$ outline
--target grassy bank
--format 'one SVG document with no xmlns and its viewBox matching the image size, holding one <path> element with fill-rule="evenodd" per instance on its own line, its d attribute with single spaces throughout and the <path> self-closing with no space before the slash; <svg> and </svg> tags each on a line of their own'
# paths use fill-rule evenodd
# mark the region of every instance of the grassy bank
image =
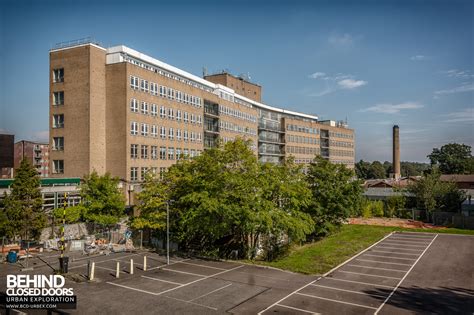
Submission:
<svg viewBox="0 0 474 315">
<path fill-rule="evenodd" d="M 446 228 L 442 229 L 411 229 L 395 227 L 374 226 L 366 225 L 343 225 L 340 230 L 321 240 L 313 243 L 295 247 L 291 249 L 287 256 L 281 258 L 271 262 L 256 261 L 255 263 L 306 274 L 323 274 L 331 269 L 382 238 L 386 235 L 393 231 L 431 232 L 437 233 L 469 234 L 474 235 L 474 230 L 466 230 Z"/>
</svg>

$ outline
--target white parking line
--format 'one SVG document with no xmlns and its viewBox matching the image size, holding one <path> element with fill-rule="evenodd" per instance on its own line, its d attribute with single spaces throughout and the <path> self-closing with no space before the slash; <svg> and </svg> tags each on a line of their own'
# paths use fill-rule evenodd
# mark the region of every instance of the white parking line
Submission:
<svg viewBox="0 0 474 315">
<path fill-rule="evenodd" d="M 282 304 L 275 304 L 275 305 L 290 309 L 296 310 L 302 312 L 310 314 L 319 314 L 321 313 L 317 313 L 310 311 L 294 307 Z"/>
<path fill-rule="evenodd" d="M 379 255 L 365 254 L 365 256 L 377 257 L 386 258 L 392 259 L 407 260 L 415 260 L 417 259 L 407 258 L 402 258 L 392 257 Z"/>
<path fill-rule="evenodd" d="M 394 287 L 392 291 L 389 295 L 384 301 L 376 310 L 374 314 L 375 315 L 381 310 L 386 303 L 391 297 L 405 279 L 418 262 L 425 253 L 429 248 L 435 240 L 437 238 L 438 234 L 436 234 L 432 241 L 430 243 L 408 271 L 395 287 Z"/>
<path fill-rule="evenodd" d="M 191 275 L 201 277 L 206 277 L 207 275 L 198 274 L 189 272 L 182 271 L 170 269 L 168 268 L 163 267 L 165 268 L 160 268 L 163 270 L 179 273 Z"/>
<path fill-rule="evenodd" d="M 327 286 L 315 284 L 312 284 L 312 286 L 325 288 L 339 291 L 351 293 L 363 295 L 369 296 L 380 297 L 385 298 L 385 296 L 377 294 L 371 294 L 363 292 L 350 290 L 343 289 Z"/>
<path fill-rule="evenodd" d="M 179 301 L 191 304 L 196 305 L 217 311 L 218 309 L 216 308 L 201 304 L 184 300 L 182 299 L 177 298 L 168 296 L 164 295 L 166 296 L 163 296 L 163 297 L 171 299 L 178 301 Z"/>
<path fill-rule="evenodd" d="M 345 273 L 361 275 L 366 276 L 375 277 L 384 278 L 400 280 L 402 278 L 386 276 L 378 275 L 365 274 L 365 273 L 354 272 L 348 271 L 338 270 L 338 272 L 342 272 Z"/>
<path fill-rule="evenodd" d="M 97 266 L 97 264 L 109 261 L 115 260 L 118 258 L 116 258 L 112 258 L 108 259 L 100 261 L 95 261 L 92 259 L 91 258 L 91 262 L 95 262 Z M 82 264 L 77 266 L 69 267 L 69 269 L 73 269 L 83 267 L 89 265 L 87 264 Z M 119 258 L 125 258 L 140 255 L 138 254 L 133 254 L 131 255 L 120 257 Z"/>
<path fill-rule="evenodd" d="M 232 283 L 230 283 L 220 288 L 216 289 L 212 291 L 197 297 L 193 299 L 188 301 L 189 302 L 194 301 L 200 298 L 204 297 L 221 290 L 226 288 L 232 285 Z"/>
<path fill-rule="evenodd" d="M 156 281 L 165 282 L 163 283 L 168 283 L 176 285 L 183 285 L 183 283 L 179 283 L 165 280 L 152 277 L 147 276 L 143 276 L 143 275 L 140 277 Z"/>
<path fill-rule="evenodd" d="M 387 253 L 399 255 L 406 255 L 417 256 L 420 254 L 405 253 L 397 252 L 385 251 L 375 250 L 371 250 L 371 252 L 383 253 Z"/>
<path fill-rule="evenodd" d="M 190 265 L 201 267 L 212 269 L 221 270 L 226 270 L 228 269 L 222 268 L 220 268 L 211 266 L 207 266 L 193 263 L 180 261 L 179 263 Z"/>
<path fill-rule="evenodd" d="M 116 272 L 116 270 L 109 268 L 99 266 L 95 266 L 96 268 L 103 269 L 114 272 Z"/>
<path fill-rule="evenodd" d="M 398 250 L 411 251 L 421 252 L 420 253 L 424 250 L 420 249 L 411 249 L 396 247 L 387 246 L 383 245 L 379 245 L 375 248 L 383 247 L 382 248 L 394 249 Z"/>
<path fill-rule="evenodd" d="M 368 268 L 380 270 L 391 271 L 402 272 L 406 272 L 406 270 L 401 270 L 385 268 L 376 267 L 363 265 L 358 265 L 348 264 L 347 266 L 355 267 Z"/>
<path fill-rule="evenodd" d="M 184 260 L 173 262 L 175 263 L 171 263 L 168 265 L 165 262 L 163 265 L 150 268 L 146 269 L 149 271 L 156 269 L 162 268 L 163 266 L 169 266 L 174 265 L 180 263 L 184 261 L 191 260 L 189 259 L 184 259 Z"/>
<path fill-rule="evenodd" d="M 342 279 L 339 279 L 331 277 L 325 277 L 324 279 L 336 280 L 337 281 L 348 282 L 352 283 L 368 285 L 387 288 L 393 289 L 393 286 L 384 285 L 371 283 L 358 281 Z"/>
<path fill-rule="evenodd" d="M 412 247 L 420 247 L 424 248 L 427 246 L 421 245 L 411 245 L 398 242 L 396 243 L 391 241 L 387 241 L 382 244 L 392 245 L 396 245 Z"/>
<path fill-rule="evenodd" d="M 360 259 L 355 259 L 359 261 L 371 262 L 375 262 L 385 264 L 401 265 L 406 266 L 411 266 L 411 264 L 397 263 L 390 262 L 386 262 L 374 260 Z"/>
<path fill-rule="evenodd" d="M 299 295 L 320 299 L 330 301 L 343 304 L 365 308 L 372 309 L 376 310 L 377 308 L 369 306 L 353 303 L 337 300 L 326 298 L 316 296 L 307 294 L 299 293 L 295 293 Z"/>
<path fill-rule="evenodd" d="M 404 238 L 398 238 L 392 237 L 388 240 L 399 240 L 403 242 L 417 243 L 421 243 L 422 242 L 427 244 L 429 243 L 431 239 L 427 240 L 418 240 L 418 239 L 416 240 Z"/>
</svg>

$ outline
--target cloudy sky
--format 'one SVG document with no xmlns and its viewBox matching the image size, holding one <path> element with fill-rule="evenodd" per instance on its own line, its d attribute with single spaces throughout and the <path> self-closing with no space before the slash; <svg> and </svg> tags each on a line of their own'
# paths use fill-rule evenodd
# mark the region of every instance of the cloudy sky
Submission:
<svg viewBox="0 0 474 315">
<path fill-rule="evenodd" d="M 226 69 L 237 75 L 244 73 L 263 86 L 263 99 L 266 104 L 319 115 L 321 119 L 346 120 L 356 133 L 356 160 L 391 160 L 391 129 L 393 124 L 399 124 L 401 135 L 401 160 L 424 161 L 433 148 L 451 142 L 459 142 L 474 146 L 474 131 L 473 2 L 452 0 L 440 1 L 417 0 L 407 1 L 350 1 L 228 1 L 224 4 L 217 2 L 101 1 L 18 1 L 2 0 L 0 4 L 0 130 L 16 134 L 16 139 L 47 140 L 48 131 L 48 51 L 56 43 L 91 36 L 106 46 L 123 44 L 200 76 L 204 66 L 210 73 Z"/>
</svg>

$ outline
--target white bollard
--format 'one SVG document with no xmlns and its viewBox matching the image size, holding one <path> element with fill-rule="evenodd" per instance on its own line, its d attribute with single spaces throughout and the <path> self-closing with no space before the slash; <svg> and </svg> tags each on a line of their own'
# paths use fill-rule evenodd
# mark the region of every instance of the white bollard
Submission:
<svg viewBox="0 0 474 315">
<path fill-rule="evenodd" d="M 133 260 L 132 258 L 130 261 L 130 274 L 133 275 L 134 271 Z"/>
<path fill-rule="evenodd" d="M 120 262 L 117 261 L 116 268 L 116 278 L 119 278 L 120 270 Z"/>
<path fill-rule="evenodd" d="M 94 280 L 95 264 L 95 262 L 92 262 L 91 265 L 90 275 L 89 280 L 92 280 L 90 281 Z"/>
<path fill-rule="evenodd" d="M 147 258 L 145 255 L 143 258 L 143 271 L 146 271 L 147 269 Z"/>
</svg>

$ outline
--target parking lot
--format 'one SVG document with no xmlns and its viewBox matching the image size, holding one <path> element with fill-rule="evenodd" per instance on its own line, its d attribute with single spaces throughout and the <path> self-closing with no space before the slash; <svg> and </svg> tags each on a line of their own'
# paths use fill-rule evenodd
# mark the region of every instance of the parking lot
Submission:
<svg viewBox="0 0 474 315">
<path fill-rule="evenodd" d="M 213 261 L 173 257 L 168 266 L 164 256 L 144 251 L 114 254 L 94 257 L 95 267 L 95 281 L 79 283 L 68 281 L 67 285 L 72 286 L 78 298 L 77 310 L 64 310 L 65 313 L 89 313 L 112 314 L 145 313 L 194 314 L 232 313 L 237 314 L 359 314 L 448 313 L 472 313 L 474 296 L 473 285 L 474 237 L 423 233 L 394 233 L 322 276 L 308 276 L 275 269 L 224 261 Z M 70 264 L 70 272 L 87 275 L 89 257 L 76 255 Z M 50 269 L 44 262 L 36 262 L 35 271 L 24 271 L 23 273 L 48 273 Z M 44 255 L 43 260 L 57 265 L 57 255 Z M 132 258 L 135 271 L 131 275 L 130 266 Z M 116 278 L 117 263 L 119 263 L 120 275 Z M 143 264 L 145 255 L 147 264 L 146 272 Z"/>
</svg>

